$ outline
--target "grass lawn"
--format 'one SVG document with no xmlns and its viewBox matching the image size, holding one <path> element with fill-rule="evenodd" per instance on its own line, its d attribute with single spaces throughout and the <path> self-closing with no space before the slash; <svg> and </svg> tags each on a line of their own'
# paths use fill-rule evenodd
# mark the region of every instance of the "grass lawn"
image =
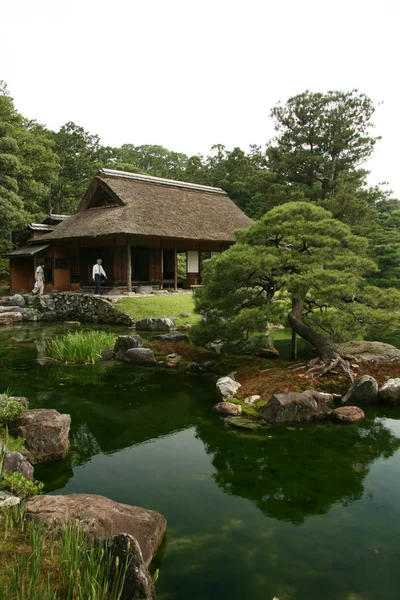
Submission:
<svg viewBox="0 0 400 600">
<path fill-rule="evenodd" d="M 194 303 L 192 295 L 173 295 L 153 296 L 141 298 L 137 297 L 131 297 L 123 299 L 117 302 L 116 306 L 122 311 L 129 315 L 136 321 L 146 318 L 163 317 L 178 317 L 182 313 L 190 313 L 190 317 L 177 318 L 176 323 L 179 326 L 189 323 L 197 323 L 200 319 L 200 315 L 194 314 Z"/>
</svg>

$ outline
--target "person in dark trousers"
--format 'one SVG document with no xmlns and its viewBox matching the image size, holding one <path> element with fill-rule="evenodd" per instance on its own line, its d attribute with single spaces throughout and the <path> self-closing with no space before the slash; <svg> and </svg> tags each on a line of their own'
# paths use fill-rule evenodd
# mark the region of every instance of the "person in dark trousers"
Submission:
<svg viewBox="0 0 400 600">
<path fill-rule="evenodd" d="M 96 263 L 93 267 L 92 273 L 92 277 L 95 282 L 96 288 L 95 293 L 98 294 L 102 295 L 103 293 L 101 289 L 101 279 L 102 275 L 106 280 L 107 278 L 106 274 L 102 266 L 102 260 L 98 259 Z"/>
</svg>

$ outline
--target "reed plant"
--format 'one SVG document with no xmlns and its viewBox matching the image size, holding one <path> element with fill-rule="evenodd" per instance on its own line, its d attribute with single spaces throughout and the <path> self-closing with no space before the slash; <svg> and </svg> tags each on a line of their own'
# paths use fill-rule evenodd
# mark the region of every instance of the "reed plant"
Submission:
<svg viewBox="0 0 400 600">
<path fill-rule="evenodd" d="M 62 362 L 66 364 L 71 363 L 93 364 L 101 359 L 101 351 L 106 348 L 111 348 L 115 345 L 116 335 L 105 331 L 92 330 L 81 332 L 82 331 L 70 332 L 65 335 L 49 340 L 46 345 L 46 357 L 58 362 Z"/>
<path fill-rule="evenodd" d="M 22 509 L 15 507 L 0 512 L 0 531 L 1 535 L 0 550 L 0 558 L 2 566 L 0 570 L 0 600 L 96 600 L 120 600 L 129 564 L 126 560 L 122 565 L 118 557 L 114 556 L 110 542 L 91 541 L 77 524 L 64 525 L 59 532 L 53 532 L 35 520 L 26 521 Z"/>
</svg>

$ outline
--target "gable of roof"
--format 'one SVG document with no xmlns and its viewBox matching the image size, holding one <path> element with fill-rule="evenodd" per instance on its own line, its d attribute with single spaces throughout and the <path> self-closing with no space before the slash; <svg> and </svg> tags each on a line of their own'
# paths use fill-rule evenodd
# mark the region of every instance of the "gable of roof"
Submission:
<svg viewBox="0 0 400 600">
<path fill-rule="evenodd" d="M 58 225 L 55 231 L 44 237 L 49 240 L 110 235 L 121 233 L 134 235 L 231 242 L 235 241 L 233 233 L 235 229 L 248 227 L 254 222 L 243 213 L 222 189 L 131 173 L 102 169 L 94 178 L 80 204 L 76 213 Z M 103 202 L 105 197 L 109 198 L 109 202 Z"/>
</svg>

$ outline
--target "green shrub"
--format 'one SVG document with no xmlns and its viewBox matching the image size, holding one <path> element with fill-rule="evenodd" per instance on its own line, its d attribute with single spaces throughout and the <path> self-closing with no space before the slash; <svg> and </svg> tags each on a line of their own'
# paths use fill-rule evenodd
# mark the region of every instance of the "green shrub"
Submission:
<svg viewBox="0 0 400 600">
<path fill-rule="evenodd" d="M 44 484 L 37 480 L 28 480 L 20 472 L 6 472 L 2 474 L 0 481 L 0 489 L 6 490 L 21 498 L 27 498 L 41 494 L 44 486 Z"/>
<path fill-rule="evenodd" d="M 83 332 L 79 331 L 67 333 L 66 335 L 48 341 L 46 345 L 46 351 L 47 357 L 53 360 L 66 363 L 76 363 L 93 364 L 99 360 L 101 356 L 101 351 L 106 348 L 113 348 L 117 335 L 103 331 L 94 330 Z"/>
<path fill-rule="evenodd" d="M 4 424 L 9 421 L 13 421 L 21 415 L 24 410 L 23 405 L 18 401 L 14 400 L 7 393 L 0 396 L 0 425 Z"/>
</svg>

